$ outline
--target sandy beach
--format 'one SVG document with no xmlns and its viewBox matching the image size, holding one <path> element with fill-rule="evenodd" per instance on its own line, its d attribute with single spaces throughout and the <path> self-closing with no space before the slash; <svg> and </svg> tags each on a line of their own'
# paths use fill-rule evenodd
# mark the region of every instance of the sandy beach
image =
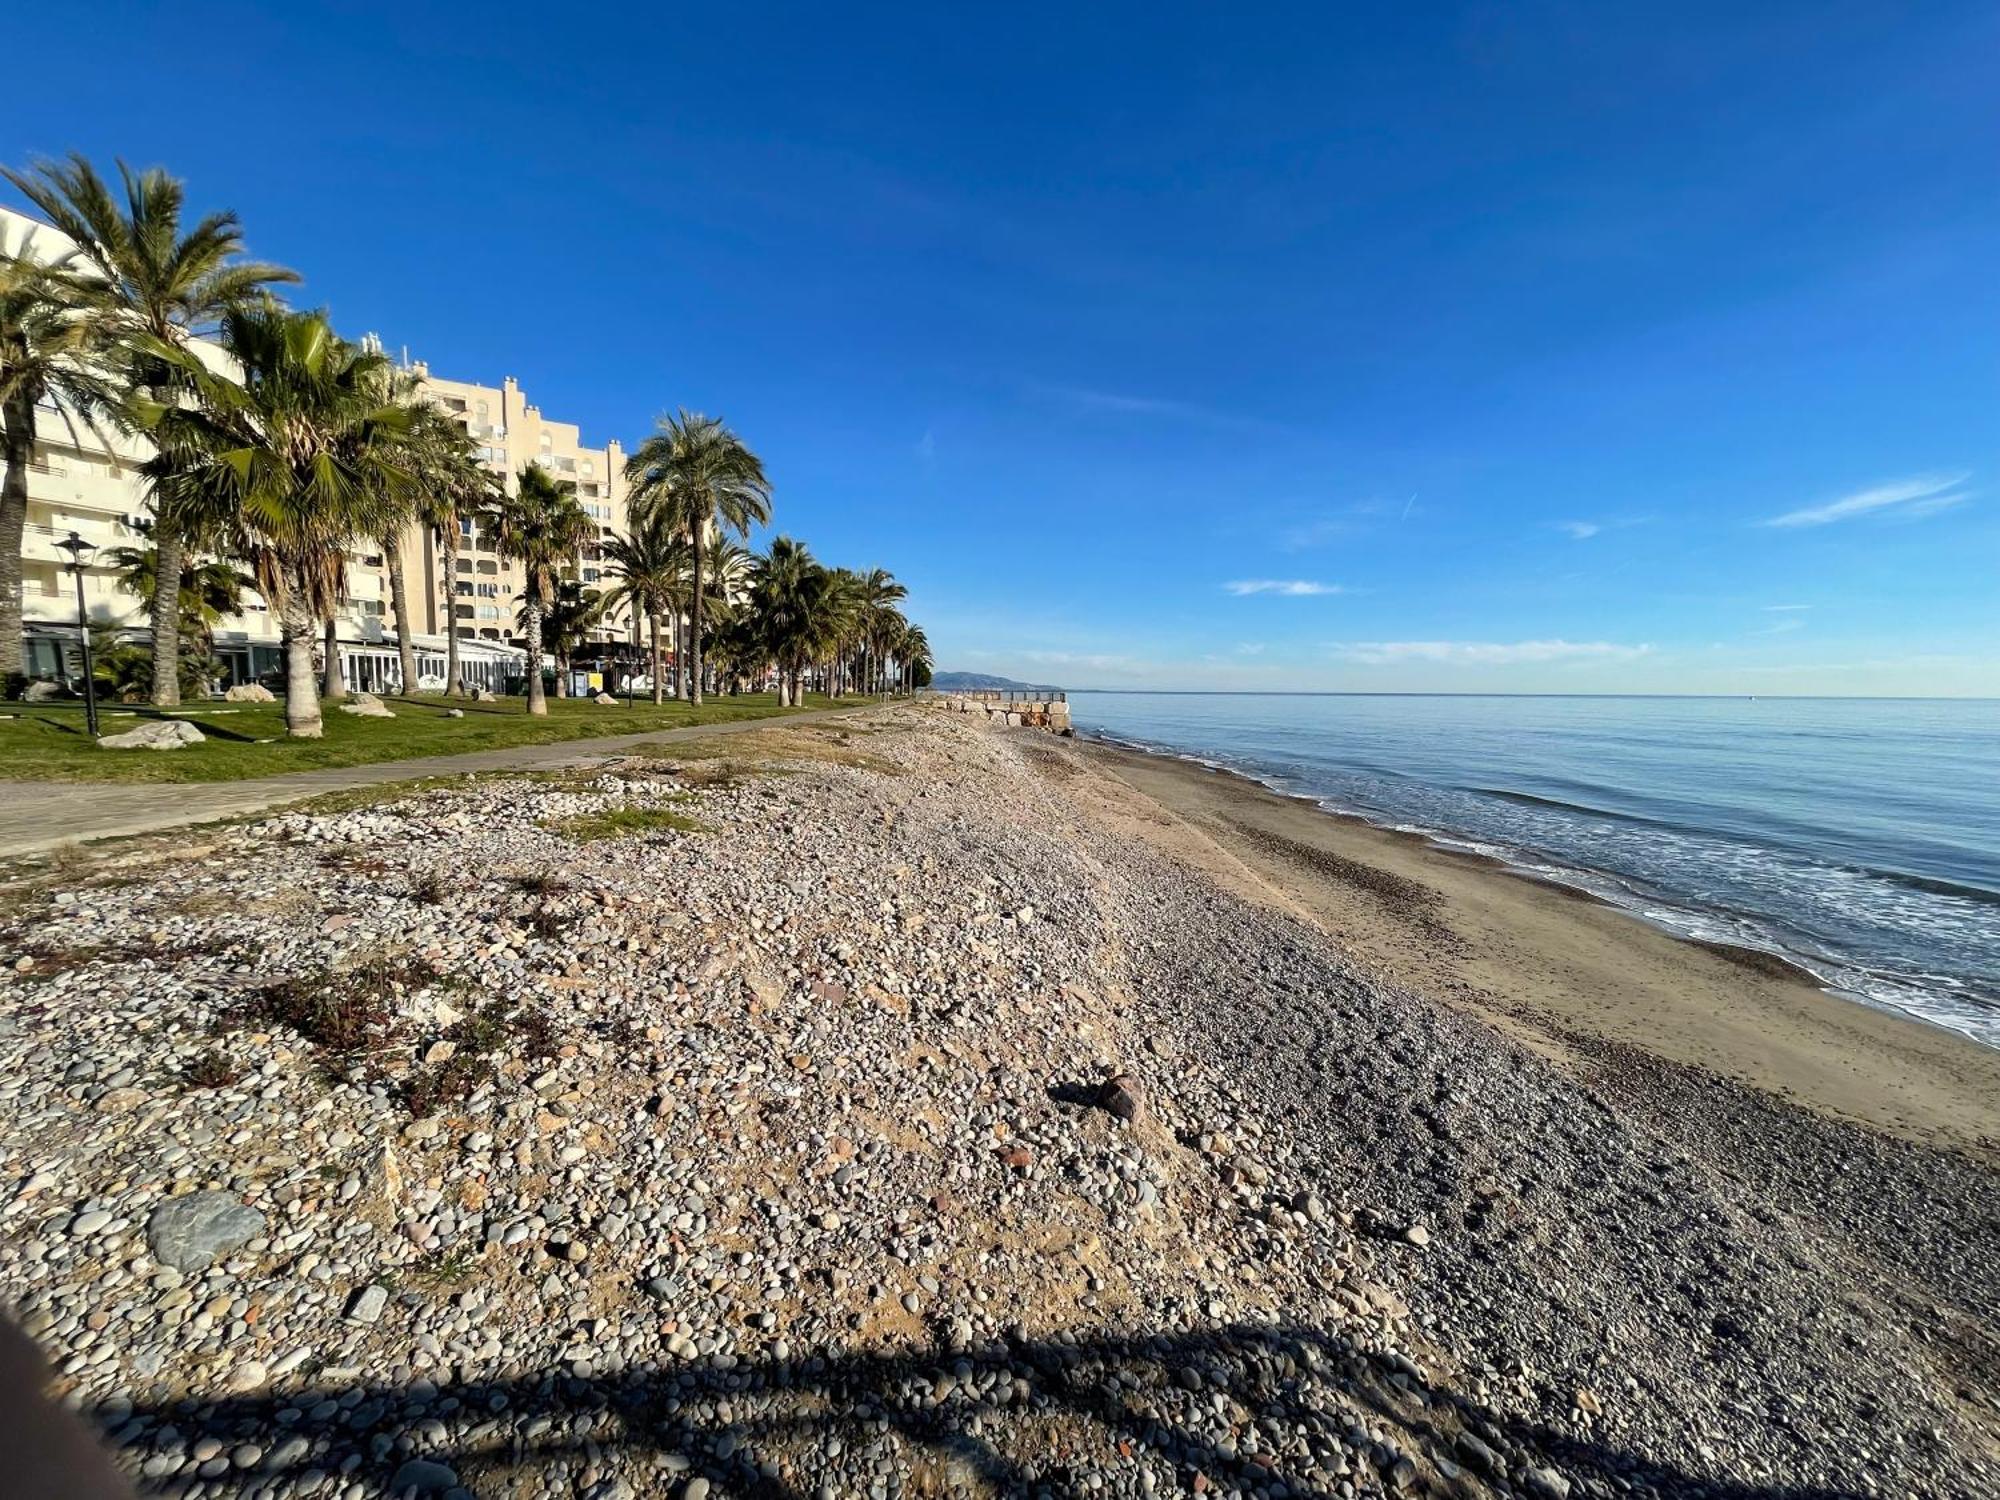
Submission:
<svg viewBox="0 0 2000 1500">
<path fill-rule="evenodd" d="M 1805 973 L 1766 953 L 1687 942 L 1577 890 L 1518 875 L 1497 862 L 1344 816 L 1181 758 L 1092 743 L 1088 759 L 1153 805 L 1124 807 L 1107 797 L 1107 812 L 1124 811 L 1130 829 L 1324 928 L 1348 956 L 1381 976 L 1472 1012 L 1587 1078 L 1603 1067 L 1603 1042 L 1738 1082 L 1825 1114 L 2000 1159 L 2000 1052 L 1911 1017 L 1828 994 Z"/>
<path fill-rule="evenodd" d="M 1244 1496 L 1254 1500 L 1987 1497 L 2000 1470 L 2000 1186 L 1980 1131 L 1916 1085 L 1926 1056 L 1969 1098 L 1991 1071 L 1944 1038 L 1663 937 L 1616 913 L 1182 766 L 909 706 L 616 753 L 586 765 L 361 791 L 235 825 L 106 844 L 0 873 L 0 1293 L 51 1364 L 54 1394 L 86 1416 L 148 1496 L 433 1497 Z M 1731 1011 L 1738 1041 L 1798 1102 L 1702 1065 L 1700 1007 Z M 1909 1081 L 1869 1093 L 1842 1075 L 1870 1032 L 1878 1025 Z M 1586 1026 L 1593 984 L 1633 991 Z"/>
</svg>

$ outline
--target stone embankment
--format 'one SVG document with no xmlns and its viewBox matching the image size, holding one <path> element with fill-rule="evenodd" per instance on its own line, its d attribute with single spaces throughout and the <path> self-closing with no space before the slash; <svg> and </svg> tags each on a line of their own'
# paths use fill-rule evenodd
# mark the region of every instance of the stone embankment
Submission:
<svg viewBox="0 0 2000 1500">
<path fill-rule="evenodd" d="M 345 811 L 298 811 L 16 879 L 0 943 L 0 1287 L 74 1403 L 152 1495 L 465 1497 L 1157 1495 L 1502 1497 L 1991 1495 L 1992 1369 L 1959 1309 L 1996 1306 L 1991 1175 L 1842 1138 L 1852 1197 L 1894 1214 L 1906 1252 L 1894 1300 L 1858 1270 L 1835 1205 L 1808 1221 L 1762 1197 L 1757 1157 L 1805 1137 L 1689 1142 L 1619 1117 L 1600 1096 L 1470 1020 L 1354 973 L 1313 928 L 1235 896 L 1112 829 L 1100 779 L 1076 746 L 909 711 L 711 742 L 720 758 L 638 759 L 581 774 L 472 780 Z"/>
<path fill-rule="evenodd" d="M 1066 736 L 1072 733 L 1070 709 L 1065 697 L 1059 694 L 1042 696 L 988 691 L 935 694 L 921 700 L 930 706 L 954 713 L 982 717 L 989 724 L 1001 727 L 1030 727 L 1051 730 Z"/>
</svg>

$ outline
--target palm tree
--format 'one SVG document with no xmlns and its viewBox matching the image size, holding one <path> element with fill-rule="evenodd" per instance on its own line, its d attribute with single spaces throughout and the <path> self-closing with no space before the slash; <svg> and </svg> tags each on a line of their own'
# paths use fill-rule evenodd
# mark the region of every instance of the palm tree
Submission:
<svg viewBox="0 0 2000 1500">
<path fill-rule="evenodd" d="M 893 635 L 902 617 L 894 606 L 907 596 L 907 589 L 886 570 L 878 567 L 870 571 L 863 580 L 866 595 L 864 633 L 864 691 L 872 693 L 878 691 L 878 683 L 885 685 L 882 663 L 888 638 Z"/>
<path fill-rule="evenodd" d="M 99 372 L 105 336 L 100 311 L 75 273 L 74 252 L 39 259 L 31 232 L 19 245 L 0 245 L 0 463 L 0 644 L 0 676 L 18 676 L 24 669 L 22 567 L 27 508 L 27 476 L 35 455 L 36 407 L 52 403 L 70 423 L 87 422 L 113 402 L 115 393 Z"/>
<path fill-rule="evenodd" d="M 416 460 L 417 428 L 435 408 L 422 392 L 414 376 L 384 367 L 382 401 L 407 408 L 409 429 L 405 444 L 405 472 L 383 497 L 382 531 L 376 540 L 380 546 L 389 587 L 389 606 L 396 623 L 399 678 L 402 692 L 415 692 L 418 676 L 402 543 L 406 528 L 418 518 L 421 476 Z M 329 641 L 329 674 L 333 667 L 333 646 Z"/>
<path fill-rule="evenodd" d="M 255 580 L 226 558 L 183 561 L 178 593 L 177 628 L 182 638 L 192 637 L 198 644 L 204 661 L 214 655 L 214 630 L 223 620 L 240 613 L 244 592 L 255 587 Z M 152 545 L 140 547 L 120 547 L 107 550 L 103 560 L 116 570 L 120 590 L 150 601 L 156 594 L 160 549 Z M 156 658 L 152 665 L 156 672 L 160 666 Z"/>
<path fill-rule="evenodd" d="M 541 467 L 532 464 L 521 471 L 516 492 L 501 499 L 491 515 L 496 551 L 522 564 L 526 574 L 521 606 L 522 627 L 528 651 L 527 713 L 543 717 L 548 713 L 543 679 L 543 618 L 555 599 L 558 575 L 598 533 L 595 524 L 574 497 L 574 484 L 558 483 Z"/>
<path fill-rule="evenodd" d="M 558 580 L 554 596 L 544 612 L 541 623 L 543 641 L 556 662 L 557 697 L 567 697 L 571 659 L 587 641 L 589 633 L 605 612 L 606 600 L 596 589 L 586 590 L 576 579 Z M 525 634 L 528 599 L 525 592 L 517 609 L 517 623 Z"/>
<path fill-rule="evenodd" d="M 752 525 L 769 522 L 771 490 L 760 461 L 721 421 L 682 410 L 660 419 L 656 430 L 629 456 L 625 472 L 631 487 L 628 503 L 635 520 L 656 518 L 688 537 L 693 552 L 690 631 L 691 701 L 701 703 L 701 642 L 703 599 L 703 554 L 708 530 L 745 537 Z"/>
<path fill-rule="evenodd" d="M 827 605 L 831 584 L 830 572 L 815 561 L 805 545 L 789 537 L 778 536 L 754 568 L 750 599 L 759 638 L 779 672 L 778 689 L 781 706 L 800 706 L 804 669 L 822 642 L 828 615 Z"/>
<path fill-rule="evenodd" d="M 837 698 L 842 692 L 847 661 L 864 625 L 867 594 L 863 577 L 848 568 L 830 569 L 821 627 L 827 656 L 823 674 L 827 691 Z"/>
<path fill-rule="evenodd" d="M 705 654 L 712 649 L 720 630 L 725 629 L 741 612 L 741 604 L 749 584 L 754 558 L 747 549 L 725 537 L 718 537 L 704 550 L 703 603 L 704 618 L 712 623 L 705 636 L 703 649 Z M 718 691 L 722 691 L 720 676 L 712 676 Z"/>
<path fill-rule="evenodd" d="M 221 343 L 241 374 L 235 379 L 208 371 L 192 353 L 153 340 L 149 354 L 173 361 L 195 399 L 151 408 L 146 429 L 186 461 L 167 481 L 172 490 L 207 491 L 195 503 L 235 506 L 256 585 L 278 614 L 286 661 L 286 723 L 289 737 L 318 739 L 324 731 L 312 665 L 316 621 L 332 617 L 343 589 L 350 549 L 361 539 L 381 535 L 389 499 L 408 479 L 401 452 L 409 435 L 409 410 L 381 402 L 383 359 L 339 340 L 322 313 L 292 313 L 268 300 L 229 311 L 222 319 Z M 166 501 L 177 506 L 190 498 L 173 492 Z"/>
<path fill-rule="evenodd" d="M 754 674 L 769 666 L 769 653 L 758 631 L 756 617 L 749 608 L 738 610 L 711 635 L 708 646 L 709 658 L 715 669 L 718 692 L 736 693 L 743 678 Z"/>
<path fill-rule="evenodd" d="M 150 403 L 176 399 L 175 364 L 152 357 L 131 336 L 183 348 L 188 338 L 214 332 L 223 314 L 276 284 L 299 281 L 296 273 L 276 265 L 244 260 L 241 227 L 234 213 L 211 214 L 183 232 L 184 185 L 159 168 L 135 172 L 120 160 L 122 202 L 82 154 L 72 153 L 67 162 L 37 161 L 29 172 L 0 171 L 77 249 L 81 282 L 97 306 L 106 332 L 119 344 L 115 375 L 131 398 Z M 179 576 L 185 554 L 212 537 L 217 516 L 179 512 L 154 488 L 154 510 L 158 571 L 150 608 L 154 664 L 152 702 L 166 707 L 180 702 L 178 675 Z M 145 468 L 149 480 L 170 471 L 178 459 L 164 447 Z M 169 490 L 190 500 L 190 490 Z"/>
<path fill-rule="evenodd" d="M 619 580 L 607 597 L 618 605 L 628 605 L 647 620 L 650 633 L 650 680 L 654 704 L 664 701 L 664 666 L 660 640 L 663 620 L 673 605 L 682 564 L 680 555 L 685 546 L 662 525 L 654 522 L 637 525 L 631 533 L 607 538 L 600 544 L 607 571 Z"/>
<path fill-rule="evenodd" d="M 471 435 L 441 407 L 426 401 L 412 414 L 410 448 L 416 520 L 428 530 L 441 556 L 441 602 L 445 619 L 446 651 L 445 693 L 463 692 L 459 664 L 459 631 L 456 608 L 457 551 L 463 526 L 488 515 L 504 494 L 500 479 L 481 461 Z M 396 603 L 399 637 L 409 638 L 401 603 Z M 406 666 L 405 692 L 415 688 Z M 392 569 L 392 599 L 396 576 Z"/>
<path fill-rule="evenodd" d="M 925 633 L 921 627 L 906 624 L 898 636 L 894 647 L 900 666 L 900 677 L 905 691 L 912 691 L 925 686 L 931 681 L 933 664 L 931 650 Z"/>
<path fill-rule="evenodd" d="M 199 692 L 210 681 L 216 648 L 216 626 L 244 609 L 244 592 L 256 587 L 256 580 L 225 557 L 183 561 L 180 567 L 180 608 L 176 610 L 180 655 L 180 683 Z M 151 600 L 160 577 L 160 549 L 155 546 L 115 546 L 104 554 L 104 562 L 116 569 L 119 589 L 141 600 Z M 152 671 L 148 665 L 145 694 L 152 695 Z"/>
</svg>

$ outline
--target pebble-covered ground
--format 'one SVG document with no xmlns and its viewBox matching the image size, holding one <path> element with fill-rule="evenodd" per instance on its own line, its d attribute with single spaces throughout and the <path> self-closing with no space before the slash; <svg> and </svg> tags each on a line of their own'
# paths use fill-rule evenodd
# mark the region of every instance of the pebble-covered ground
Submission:
<svg viewBox="0 0 2000 1500">
<path fill-rule="evenodd" d="M 141 844 L 15 878 L 0 947 L 0 1291 L 146 1493 L 177 1496 L 792 1496 L 989 1495 L 1976 1497 L 1996 1493 L 1993 1311 L 2000 1306 L 2000 1202 L 1989 1167 L 1821 1123 L 1621 1056 L 1585 1087 L 1452 1011 L 1363 979 L 1304 924 L 1238 899 L 1088 815 L 1089 758 L 1052 737 L 904 710 L 557 776 L 484 779 Z"/>
</svg>

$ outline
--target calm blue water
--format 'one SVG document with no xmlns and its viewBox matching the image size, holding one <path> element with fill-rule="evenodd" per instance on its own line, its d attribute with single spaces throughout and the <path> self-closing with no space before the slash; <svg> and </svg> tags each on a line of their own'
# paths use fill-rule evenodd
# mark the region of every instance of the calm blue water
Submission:
<svg viewBox="0 0 2000 1500">
<path fill-rule="evenodd" d="M 2000 701 L 1450 696 L 1087 694 L 1070 695 L 1078 730 L 1227 766 L 1325 806 L 1492 854 L 1533 872 L 1586 888 L 1681 934 L 1762 947 L 1798 959 L 1841 993 L 1899 1008 L 2000 1046 Z"/>
</svg>

